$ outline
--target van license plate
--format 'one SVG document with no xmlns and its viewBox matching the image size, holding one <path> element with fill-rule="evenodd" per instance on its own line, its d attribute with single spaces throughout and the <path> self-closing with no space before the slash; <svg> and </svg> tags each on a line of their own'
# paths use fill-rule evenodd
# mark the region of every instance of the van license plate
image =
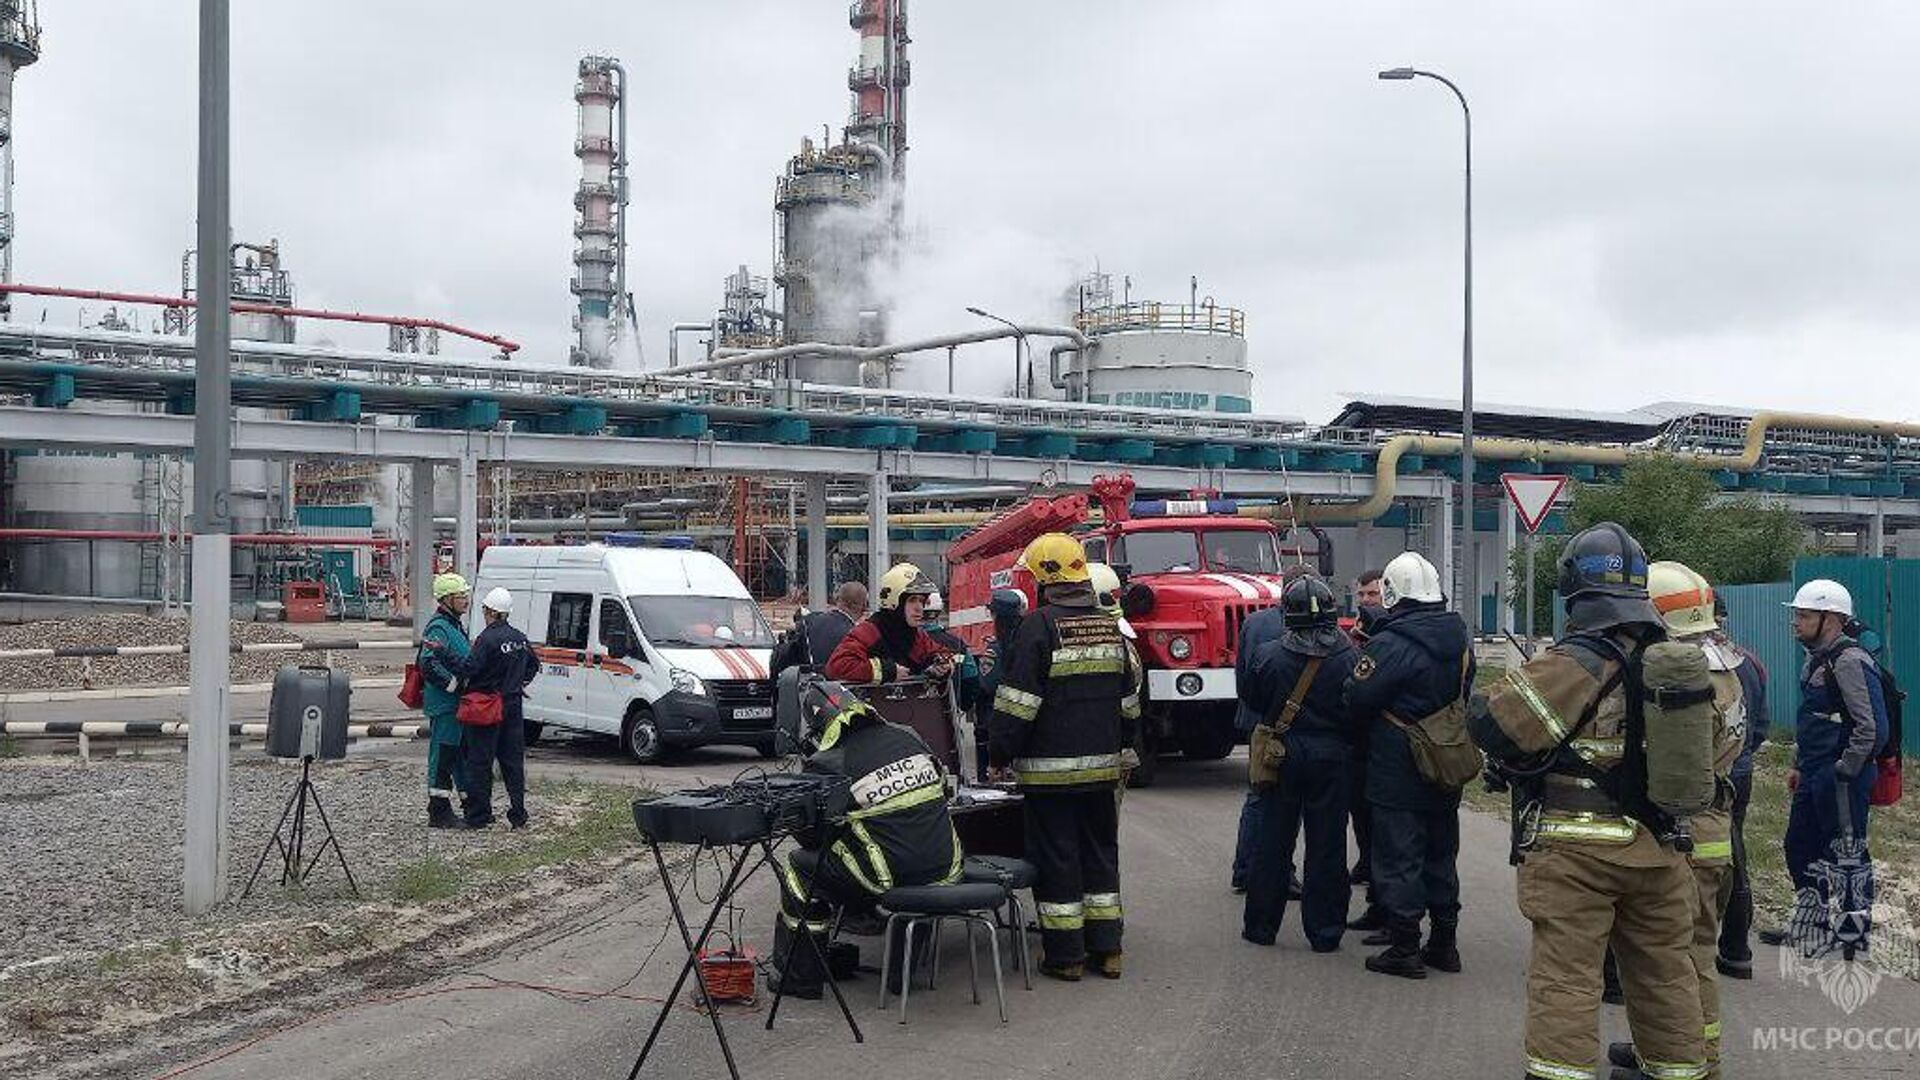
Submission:
<svg viewBox="0 0 1920 1080">
<path fill-rule="evenodd" d="M 733 716 L 737 719 L 771 719 L 773 715 L 773 710 L 771 706 L 740 707 L 733 710 Z"/>
</svg>

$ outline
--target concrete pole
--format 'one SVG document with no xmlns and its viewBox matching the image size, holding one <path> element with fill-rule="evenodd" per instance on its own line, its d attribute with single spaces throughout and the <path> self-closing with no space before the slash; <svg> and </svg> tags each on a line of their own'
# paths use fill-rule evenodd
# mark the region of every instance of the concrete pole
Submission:
<svg viewBox="0 0 1920 1080">
<path fill-rule="evenodd" d="M 192 547 L 192 609 L 190 627 L 190 692 L 183 886 L 184 906 L 191 915 L 207 912 L 227 894 L 229 737 L 231 523 L 229 497 L 232 412 L 230 405 L 230 282 L 228 261 L 230 198 L 229 135 L 229 0 L 201 0 L 199 11 L 198 239 L 195 395 L 194 541 Z"/>
<path fill-rule="evenodd" d="M 1885 527 L 1885 510 L 1882 502 L 1876 498 L 1874 509 L 1870 518 L 1868 558 L 1884 558 L 1886 546 Z"/>
<path fill-rule="evenodd" d="M 888 503 L 889 486 L 887 472 L 877 471 L 869 477 L 869 530 L 868 539 L 870 588 L 877 589 L 879 579 L 892 565 L 890 546 Z"/>
<path fill-rule="evenodd" d="M 805 480 L 806 491 L 805 526 L 807 537 L 807 561 L 806 574 L 808 605 L 811 610 L 823 610 L 828 604 L 827 513 L 827 478 L 823 475 L 808 475 Z"/>
<path fill-rule="evenodd" d="M 456 493 L 456 539 L 454 564 L 458 572 L 471 582 L 476 578 L 478 542 L 478 463 L 476 455 L 469 449 L 463 452 L 459 460 Z"/>
<path fill-rule="evenodd" d="M 1512 578 L 1510 571 L 1518 526 L 1517 511 L 1510 498 L 1502 502 L 1503 510 L 1497 581 L 1498 608 L 1497 615 L 1499 626 L 1509 634 L 1515 631 L 1515 607 L 1513 599 Z"/>
<path fill-rule="evenodd" d="M 432 594 L 434 572 L 435 517 L 433 512 L 434 494 L 434 464 L 429 461 L 416 461 L 410 465 L 411 495 L 412 502 L 410 527 L 411 559 L 410 575 L 413 604 L 413 626 L 416 639 L 422 637 L 436 607 Z"/>
<path fill-rule="evenodd" d="M 1454 485 L 1443 483 L 1440 504 L 1440 518 L 1437 541 L 1441 556 L 1440 577 L 1454 603 L 1455 610 L 1465 614 L 1465 608 L 1460 601 L 1457 589 L 1459 584 L 1456 578 L 1456 552 L 1454 544 L 1454 523 L 1456 502 L 1454 496 Z"/>
</svg>

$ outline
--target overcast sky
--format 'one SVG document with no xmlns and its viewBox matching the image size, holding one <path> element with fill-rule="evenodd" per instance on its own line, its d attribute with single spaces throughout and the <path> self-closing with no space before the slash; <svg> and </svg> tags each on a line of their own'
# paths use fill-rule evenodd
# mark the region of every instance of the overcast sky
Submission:
<svg viewBox="0 0 1920 1080">
<path fill-rule="evenodd" d="M 1185 301 L 1190 273 L 1203 294 L 1246 311 L 1258 411 L 1326 419 L 1345 392 L 1458 396 L 1461 116 L 1441 85 L 1377 82 L 1376 69 L 1410 63 L 1448 73 L 1475 106 L 1478 397 L 1483 401 L 1608 410 L 1670 398 L 1904 419 L 1920 417 L 1920 125 L 1914 121 L 1920 6 L 1898 3 L 1283 3 L 1278 0 L 913 0 L 907 208 L 918 249 L 903 272 L 899 335 L 967 327 L 966 305 L 1047 320 L 1076 275 L 1094 265 L 1133 277 L 1135 297 Z M 244 1 L 234 4 L 234 225 L 239 239 L 278 238 L 302 304 L 435 315 L 524 341 L 527 362 L 563 363 L 569 339 L 575 63 L 584 52 L 617 56 L 632 74 L 633 247 L 629 263 L 649 364 L 664 364 L 666 324 L 708 318 L 734 265 L 769 272 L 772 179 L 803 136 L 845 122 L 854 37 L 844 0 L 709 0 L 703 3 Z M 19 77 L 14 125 L 18 280 L 172 293 L 194 228 L 194 4 L 43 0 L 43 59 Z M 1000 379 L 1008 352 L 983 346 L 969 358 L 977 388 Z M 21 301 L 15 318 L 74 322 L 74 307 Z M 346 344 L 384 345 L 364 332 L 324 331 Z"/>
</svg>

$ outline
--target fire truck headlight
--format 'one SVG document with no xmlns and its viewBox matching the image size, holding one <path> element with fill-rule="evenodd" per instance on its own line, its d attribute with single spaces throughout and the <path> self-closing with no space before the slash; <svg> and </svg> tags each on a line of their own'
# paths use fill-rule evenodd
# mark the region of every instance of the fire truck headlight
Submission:
<svg viewBox="0 0 1920 1080">
<path fill-rule="evenodd" d="M 1167 647 L 1169 655 L 1175 660 L 1184 661 L 1190 658 L 1192 654 L 1192 645 L 1190 639 L 1184 636 L 1175 636 L 1169 642 Z"/>
<path fill-rule="evenodd" d="M 1197 673 L 1187 672 L 1178 677 L 1175 684 L 1177 692 L 1183 696 L 1193 696 L 1199 694 L 1204 684 L 1202 679 Z"/>
</svg>

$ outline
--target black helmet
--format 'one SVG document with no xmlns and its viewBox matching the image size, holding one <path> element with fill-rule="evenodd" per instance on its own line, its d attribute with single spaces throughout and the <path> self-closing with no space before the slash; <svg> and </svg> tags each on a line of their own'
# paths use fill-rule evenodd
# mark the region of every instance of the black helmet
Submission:
<svg viewBox="0 0 1920 1080">
<path fill-rule="evenodd" d="M 1612 522 L 1602 522 L 1577 534 L 1568 543 L 1560 559 L 1557 592 L 1563 598 L 1598 595 L 1637 600 L 1648 599 L 1648 562 L 1643 547 L 1621 526 Z"/>
<path fill-rule="evenodd" d="M 776 746 L 783 752 L 813 753 L 837 742 L 839 728 L 870 712 L 864 701 L 837 682 L 798 668 L 790 668 L 782 672 L 777 682 L 776 709 Z"/>
<path fill-rule="evenodd" d="M 1298 578 L 1286 586 L 1281 603 L 1285 627 L 1292 629 L 1305 629 L 1314 627 L 1336 625 L 1338 617 L 1336 601 L 1329 586 L 1317 576 L 1309 574 Z"/>
</svg>

